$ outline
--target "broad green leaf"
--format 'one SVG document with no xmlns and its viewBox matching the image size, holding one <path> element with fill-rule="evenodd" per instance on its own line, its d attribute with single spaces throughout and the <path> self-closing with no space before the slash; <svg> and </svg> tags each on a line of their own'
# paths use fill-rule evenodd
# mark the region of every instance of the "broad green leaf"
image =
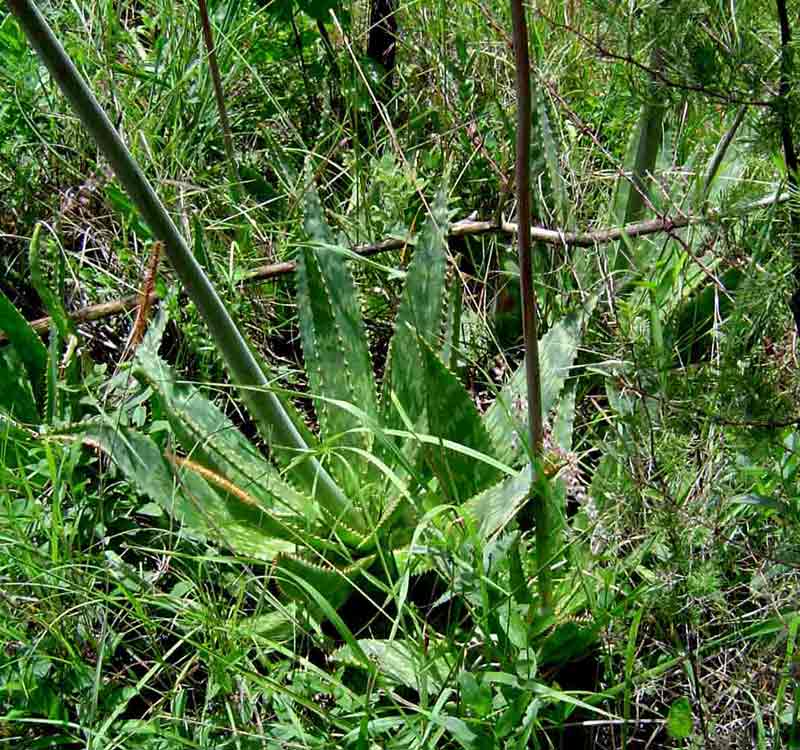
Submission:
<svg viewBox="0 0 800 750">
<path fill-rule="evenodd" d="M 509 567 L 512 595 L 517 603 L 523 605 L 530 604 L 533 600 L 523 565 L 520 547 L 523 542 L 519 533 L 516 533 L 509 548 Z M 508 637 L 511 639 L 511 632 Z"/>
<path fill-rule="evenodd" d="M 55 292 L 45 277 L 45 272 L 42 262 L 41 240 L 40 236 L 41 230 L 41 224 L 37 224 L 32 237 L 29 250 L 29 259 L 31 275 L 31 281 L 49 314 L 56 329 L 63 342 L 69 334 L 75 332 L 74 324 L 68 315 L 62 301 L 59 296 L 60 283 L 55 282 Z M 58 262 L 63 262 L 59 254 Z"/>
<path fill-rule="evenodd" d="M 542 189 L 547 192 L 543 196 L 547 209 L 553 213 L 559 226 L 569 227 L 570 204 L 568 198 L 566 187 L 559 160 L 559 148 L 554 137 L 547 106 L 547 100 L 540 90 L 532 98 L 532 120 L 533 126 L 532 153 L 539 152 L 541 165 Z M 537 184 L 537 171 L 538 163 L 533 168 L 533 184 Z"/>
<path fill-rule="evenodd" d="M 496 457 L 506 463 L 519 463 L 527 459 L 527 391 L 524 361 L 506 384 L 484 416 L 484 424 L 496 448 Z M 571 314 L 562 319 L 543 336 L 539 343 L 539 352 L 543 414 L 547 415 L 554 406 L 577 353 L 582 314 Z"/>
<path fill-rule="evenodd" d="M 652 102 L 647 102 L 642 105 L 637 125 L 630 138 L 624 164 L 625 175 L 618 178 L 612 209 L 612 221 L 619 226 L 640 220 L 645 212 L 646 204 L 645 199 L 649 192 L 648 183 L 654 172 L 661 145 L 663 121 L 666 110 L 665 106 L 654 97 Z M 634 256 L 638 242 L 624 239 L 614 246 L 615 250 L 611 256 L 610 265 L 613 270 L 627 269 L 630 257 Z"/>
<path fill-rule="evenodd" d="M 276 643 L 283 643 L 292 641 L 298 635 L 295 625 L 296 605 L 291 603 L 284 607 L 264 614 L 238 618 L 231 624 L 231 630 L 238 636 L 249 638 L 256 642 L 268 645 Z"/>
<path fill-rule="evenodd" d="M 136 355 L 134 371 L 137 376 L 151 386 L 188 458 L 211 470 L 257 501 L 266 511 L 295 520 L 298 524 L 308 525 L 317 518 L 316 506 L 307 498 L 283 480 L 275 467 L 270 464 L 224 414 L 214 405 L 192 384 L 178 382 L 173 370 L 143 343 Z"/>
<path fill-rule="evenodd" d="M 667 732 L 672 739 L 685 739 L 691 736 L 693 728 L 693 722 L 691 706 L 688 699 L 684 696 L 675 700 L 670 707 L 666 722 L 666 726 Z"/>
<path fill-rule="evenodd" d="M 543 665 L 552 664 L 562 664 L 585 655 L 597 640 L 599 627 L 591 624 L 585 625 L 574 622 L 566 622 L 557 625 L 553 631 L 549 634 L 542 644 L 539 659 L 539 663 Z"/>
<path fill-rule="evenodd" d="M 445 657 L 434 657 L 422 652 L 420 644 L 404 639 L 392 640 L 360 639 L 358 643 L 362 650 L 376 666 L 380 674 L 389 681 L 418 691 L 424 688 L 430 694 L 440 688 L 450 672 L 452 666 Z M 361 664 L 353 654 L 350 646 L 342 646 L 330 656 L 332 660 L 356 666 Z M 429 644 L 429 654 L 436 650 L 434 644 Z"/>
<path fill-rule="evenodd" d="M 463 444 L 474 450 L 492 456 L 494 452 L 491 441 L 471 396 L 453 373 L 448 370 L 427 342 L 420 340 L 419 344 L 422 356 L 424 370 L 419 374 L 424 376 L 427 399 L 427 411 L 431 434 L 442 439 Z M 497 478 L 497 472 L 485 462 L 475 460 L 465 454 L 446 450 L 444 446 L 432 445 L 422 449 L 425 461 L 439 481 L 440 489 L 451 502 L 460 504 Z"/>
<path fill-rule="evenodd" d="M 128 480 L 141 492 L 160 505 L 182 525 L 184 533 L 193 538 L 212 541 L 227 547 L 236 553 L 268 561 L 280 554 L 294 551 L 296 545 L 275 535 L 287 532 L 264 511 L 231 493 L 219 491 L 188 465 L 174 467 L 164 457 L 155 442 L 147 437 L 121 426 L 92 425 L 85 429 L 82 438 L 85 443 L 92 445 L 109 455 Z"/>
<path fill-rule="evenodd" d="M 40 423 L 40 416 L 29 375 L 24 363 L 16 347 L 7 347 L 0 350 L 0 409 L 4 411 L 18 421 L 30 424 Z"/>
<path fill-rule="evenodd" d="M 463 288 L 460 278 L 453 278 L 452 287 L 448 301 L 445 326 L 444 345 L 442 353 L 442 360 L 451 371 L 457 373 L 459 368 L 458 364 L 461 342 L 461 335 L 463 303 Z"/>
<path fill-rule="evenodd" d="M 576 393 L 575 381 L 570 381 L 564 388 L 561 396 L 558 400 L 552 420 L 552 437 L 555 445 L 565 451 L 571 451 L 572 448 Z"/>
<path fill-rule="evenodd" d="M 500 531 L 508 525 L 527 501 L 531 492 L 531 473 L 530 465 L 514 476 L 506 478 L 499 483 L 467 501 L 463 506 L 465 510 L 478 524 L 479 532 L 483 538 L 488 538 Z"/>
<path fill-rule="evenodd" d="M 38 460 L 38 453 L 30 453 L 30 447 L 35 435 L 25 428 L 21 423 L 9 416 L 0 408 L 0 482 L 5 482 L 9 480 L 18 481 L 8 475 L 9 470 L 34 462 Z"/>
<path fill-rule="evenodd" d="M 404 422 L 393 405 L 391 395 L 392 391 L 416 430 L 427 432 L 426 408 L 428 403 L 426 385 L 422 374 L 425 370 L 418 342 L 418 336 L 436 351 L 440 350 L 440 336 L 444 322 L 444 289 L 446 265 L 445 239 L 448 223 L 446 192 L 442 190 L 434 202 L 431 215 L 425 223 L 406 276 L 403 296 L 395 323 L 395 329 L 390 344 L 384 379 L 381 405 L 387 427 L 402 427 Z"/>
<path fill-rule="evenodd" d="M 492 709 L 492 692 L 491 687 L 485 684 L 479 684 L 474 674 L 465 670 L 459 677 L 462 700 L 471 711 L 480 718 L 486 718 Z"/>
<path fill-rule="evenodd" d="M 316 192 L 310 187 L 306 197 L 305 229 L 316 246 L 303 249 L 298 253 L 296 274 L 299 318 L 305 365 L 311 392 L 326 398 L 315 402 L 322 439 L 334 445 L 338 443 L 369 449 L 371 433 L 358 429 L 362 425 L 351 413 L 338 408 L 327 399 L 335 399 L 356 404 L 371 418 L 377 416 L 377 402 L 371 361 L 357 291 L 343 254 L 334 247 Z M 364 476 L 370 468 L 354 456 L 354 467 L 334 462 L 330 466 L 335 477 L 351 495 L 358 491 L 358 478 Z"/>
<path fill-rule="evenodd" d="M 450 735 L 466 750 L 482 750 L 478 744 L 480 737 L 470 729 L 466 722 L 459 718 L 452 716 L 447 716 L 441 717 L 435 714 L 430 718 L 445 728 Z"/>
<path fill-rule="evenodd" d="M 725 291 L 721 291 L 712 283 L 705 284 L 679 306 L 672 315 L 668 329 L 672 340 L 672 349 L 680 364 L 684 365 L 697 362 L 706 357 L 712 346 L 715 320 L 726 318 L 734 308 L 736 290 L 747 280 L 747 274 L 743 269 L 733 267 L 719 277 Z"/>
<path fill-rule="evenodd" d="M 632 131 L 627 150 L 624 166 L 626 176 L 619 176 L 613 204 L 612 217 L 615 222 L 620 225 L 636 221 L 642 217 L 645 207 L 644 197 L 648 194 L 647 181 L 654 171 L 662 140 L 662 128 L 665 111 L 664 103 L 654 102 L 642 105 L 636 128 Z"/>
</svg>

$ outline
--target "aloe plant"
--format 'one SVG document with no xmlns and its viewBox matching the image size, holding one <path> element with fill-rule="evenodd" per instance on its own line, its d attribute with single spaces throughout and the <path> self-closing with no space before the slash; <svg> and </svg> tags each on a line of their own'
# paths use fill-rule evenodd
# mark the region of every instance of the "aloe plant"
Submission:
<svg viewBox="0 0 800 750">
<path fill-rule="evenodd" d="M 310 383 L 318 402 L 319 439 L 305 430 L 298 415 L 269 386 L 265 366 L 259 362 L 149 183 L 34 4 L 28 0 L 11 0 L 9 5 L 35 49 L 110 162 L 140 212 L 164 246 L 170 262 L 203 317 L 267 443 L 275 464 L 260 455 L 220 411 L 191 386 L 182 383 L 158 357 L 155 333 L 136 352 L 133 374 L 153 391 L 158 407 L 167 417 L 183 454 L 163 453 L 152 439 L 115 421 L 87 426 L 83 439 L 108 452 L 124 472 L 184 523 L 187 533 L 216 540 L 240 553 L 275 561 L 288 595 L 302 596 L 308 583 L 335 605 L 346 599 L 359 575 L 375 563 L 379 551 L 404 552 L 416 516 L 430 505 L 444 502 L 465 507 L 486 534 L 495 533 L 527 499 L 534 478 L 544 493 L 543 472 L 504 464 L 492 456 L 505 439 L 523 445 L 523 464 L 532 453 L 539 463 L 541 428 L 526 446 L 522 419 L 482 419 L 468 393 L 442 361 L 444 323 L 459 316 L 447 316 L 444 303 L 446 206 L 440 197 L 424 230 L 408 275 L 379 400 L 353 283 L 340 252 L 333 251 L 317 198 L 310 196 L 305 224 L 313 244 L 301 251 L 298 264 L 298 291 L 303 347 Z M 528 325 L 527 384 L 538 378 L 535 326 Z M 576 348 L 572 345 L 555 375 L 560 389 Z M 545 405 L 538 396 L 529 400 L 540 424 Z M 284 478 L 276 465 L 289 469 Z"/>
<path fill-rule="evenodd" d="M 520 407 L 526 391 L 524 365 L 510 380 L 487 413 L 480 415 L 470 394 L 443 361 L 449 316 L 445 305 L 446 261 L 444 229 L 448 216 L 443 196 L 436 200 L 409 266 L 382 382 L 376 383 L 355 282 L 346 263 L 347 251 L 334 242 L 313 189 L 307 196 L 305 225 L 310 242 L 298 250 L 296 277 L 301 338 L 309 385 L 314 398 L 319 434 L 305 436 L 322 464 L 347 494 L 344 505 L 298 486 L 289 465 L 284 471 L 260 453 L 195 385 L 184 383 L 156 353 L 163 321 L 148 333 L 130 366 L 137 379 L 152 391 L 153 407 L 169 421 L 178 449 L 165 453 L 151 437 L 124 426 L 117 418 L 84 426 L 84 440 L 108 453 L 137 487 L 182 522 L 187 535 L 216 542 L 241 555 L 271 561 L 285 594 L 318 609 L 297 580 L 308 582 L 335 609 L 367 578 L 407 559 L 415 522 L 432 507 L 449 503 L 487 538 L 508 525 L 528 498 L 532 479 L 526 436 L 526 409 Z M 543 406 L 549 411 L 555 408 L 577 349 L 581 318 L 573 315 L 554 326 L 541 340 Z"/>
</svg>

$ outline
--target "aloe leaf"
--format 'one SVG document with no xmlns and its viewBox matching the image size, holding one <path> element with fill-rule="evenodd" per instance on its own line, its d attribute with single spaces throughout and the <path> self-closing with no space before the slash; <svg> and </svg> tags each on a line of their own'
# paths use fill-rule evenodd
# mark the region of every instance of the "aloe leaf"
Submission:
<svg viewBox="0 0 800 750">
<path fill-rule="evenodd" d="M 655 102 L 642 105 L 637 125 L 630 138 L 624 164 L 627 177 L 619 177 L 613 203 L 613 216 L 617 223 L 624 224 L 636 221 L 643 215 L 645 206 L 644 196 L 648 194 L 647 180 L 654 170 L 662 141 L 662 130 L 665 108 L 663 104 Z"/>
<path fill-rule="evenodd" d="M 719 277 L 725 291 L 720 291 L 714 284 L 708 284 L 699 288 L 687 299 L 675 309 L 670 321 L 669 330 L 672 341 L 672 352 L 680 364 L 697 362 L 705 358 L 710 350 L 713 340 L 714 322 L 716 318 L 725 319 L 735 306 L 734 296 L 737 290 L 747 278 L 746 272 L 739 268 L 731 268 Z"/>
<path fill-rule="evenodd" d="M 560 226 L 569 226 L 570 205 L 567 193 L 566 184 L 559 161 L 559 147 L 554 136 L 551 125 L 545 96 L 540 91 L 532 97 L 532 119 L 534 134 L 532 141 L 534 148 L 540 152 L 540 158 L 536 160 L 545 168 L 539 170 L 542 174 L 546 191 L 544 198 L 549 210 L 553 211 Z M 537 170 L 533 169 L 534 183 Z"/>
<path fill-rule="evenodd" d="M 469 499 L 462 507 L 477 523 L 479 532 L 482 538 L 487 539 L 495 535 L 507 526 L 530 498 L 532 477 L 530 464 L 516 475 L 505 479 L 494 486 Z"/>
<path fill-rule="evenodd" d="M 30 424 L 40 423 L 40 417 L 30 378 L 17 348 L 12 346 L 0 350 L 0 409 L 6 412 L 16 420 Z"/>
<path fill-rule="evenodd" d="M 444 440 L 460 443 L 487 455 L 494 455 L 494 448 L 471 396 L 454 374 L 447 369 L 437 355 L 425 341 L 420 340 L 419 345 L 423 360 L 425 385 L 427 396 L 427 411 L 431 434 Z M 444 446 L 434 445 L 422 449 L 426 462 L 439 481 L 441 490 L 450 501 L 459 504 L 496 479 L 497 471 L 489 465 L 458 452 L 446 450 Z"/>
<path fill-rule="evenodd" d="M 406 639 L 389 640 L 367 639 L 359 639 L 358 644 L 369 660 L 375 664 L 379 673 L 391 683 L 431 694 L 440 690 L 454 666 L 445 656 L 435 657 L 423 653 L 419 643 Z M 354 654 L 350 645 L 344 645 L 329 656 L 332 661 L 356 667 L 363 666 L 362 661 Z M 429 653 L 437 650 L 433 644 L 429 644 Z"/>
<path fill-rule="evenodd" d="M 152 388 L 158 399 L 178 440 L 190 459 L 208 467 L 244 492 L 255 497 L 272 512 L 291 516 L 310 524 L 316 520 L 318 513 L 312 501 L 293 488 L 281 478 L 276 468 L 266 460 L 229 419 L 192 384 L 178 381 L 173 370 L 143 343 L 136 353 L 134 373 Z"/>
<path fill-rule="evenodd" d="M 75 332 L 74 324 L 70 318 L 57 292 L 53 291 L 50 284 L 45 277 L 45 271 L 42 264 L 41 235 L 41 224 L 36 224 L 29 248 L 29 260 L 31 276 L 31 282 L 45 307 L 62 340 L 66 340 L 70 334 Z"/>
<path fill-rule="evenodd" d="M 459 357 L 461 344 L 463 300 L 463 287 L 460 279 L 457 277 L 452 280 L 452 287 L 446 314 L 444 342 L 444 347 L 442 353 L 442 359 L 448 369 L 455 373 L 459 371 Z"/>
<path fill-rule="evenodd" d="M 296 545 L 275 535 L 282 530 L 268 514 L 255 505 L 248 504 L 228 493 L 220 493 L 198 473 L 189 469 L 174 468 L 165 458 L 156 443 L 148 437 L 121 426 L 90 425 L 84 430 L 82 440 L 107 454 L 126 477 L 141 492 L 160 505 L 181 524 L 185 534 L 193 538 L 212 541 L 225 546 L 238 554 L 271 561 L 278 554 L 294 551 Z"/>
<path fill-rule="evenodd" d="M 533 595 L 529 587 L 523 564 L 523 556 L 520 552 L 520 547 L 523 542 L 521 534 L 515 534 L 509 550 L 509 569 L 512 595 L 517 603 L 523 605 L 530 604 L 533 600 Z"/>
<path fill-rule="evenodd" d="M 247 342 L 150 184 L 43 17 L 31 0 L 13 0 L 9 6 L 28 39 L 90 134 L 95 140 L 155 237 L 162 241 L 171 264 L 208 327 L 217 347 L 228 365 L 233 380 L 241 389 L 242 397 L 261 431 L 274 451 L 307 451 L 307 446 L 281 400 L 268 388 L 269 382 Z M 305 483 L 330 505 L 348 506 L 341 490 L 314 457 L 297 464 L 297 471 Z"/>
<path fill-rule="evenodd" d="M 525 367 L 523 362 L 502 390 L 484 416 L 484 424 L 496 448 L 496 458 L 508 464 L 518 463 L 527 459 L 527 433 L 525 420 L 527 412 Z M 573 313 L 565 317 L 550 329 L 539 342 L 539 351 L 543 414 L 547 414 L 554 406 L 577 353 L 581 325 L 583 317 L 582 313 Z"/>
<path fill-rule="evenodd" d="M 375 529 L 356 551 L 360 554 L 370 553 L 376 550 L 379 543 L 384 542 L 387 549 L 395 550 L 411 541 L 417 520 L 417 516 L 415 510 L 407 498 L 400 495 L 395 495 L 382 510 L 382 514 L 376 525 Z"/>
<path fill-rule="evenodd" d="M 371 362 L 355 284 L 345 262 L 344 255 L 336 251 L 324 220 L 318 196 L 313 188 L 308 188 L 306 200 L 305 229 L 317 246 L 301 250 L 298 255 L 297 270 L 298 309 L 306 370 L 312 393 L 324 394 L 327 399 L 316 402 L 322 438 L 369 449 L 369 431 L 359 430 L 361 423 L 351 413 L 337 408 L 328 398 L 355 403 L 372 419 L 377 415 L 377 402 Z M 341 483 L 348 485 L 353 472 L 351 467 L 334 473 Z M 364 474 L 367 467 L 356 457 L 356 475 Z"/>
<path fill-rule="evenodd" d="M 272 647 L 276 643 L 285 643 L 290 642 L 297 637 L 298 631 L 296 624 L 296 605 L 290 603 L 284 608 L 263 614 L 238 618 L 230 625 L 235 636 L 252 639 L 256 643 L 263 646 Z"/>
<path fill-rule="evenodd" d="M 336 514 L 322 505 L 320 509 L 323 519 L 319 525 L 320 533 L 324 533 L 325 538 L 335 545 L 344 546 L 350 549 L 362 548 L 367 542 L 371 535 L 366 529 L 367 523 L 360 507 L 356 507 L 355 503 L 349 512 Z"/>
<path fill-rule="evenodd" d="M 62 340 L 55 325 L 51 325 L 48 349 L 48 365 L 46 379 L 46 394 L 44 414 L 45 422 L 49 425 L 53 425 L 59 412 L 58 383 L 58 363 Z"/>
<path fill-rule="evenodd" d="M 552 431 L 553 443 L 563 451 L 571 451 L 572 447 L 576 397 L 575 381 L 572 381 L 565 386 L 556 406 L 552 422 Z"/>
<path fill-rule="evenodd" d="M 21 423 L 7 414 L 0 407 L 0 482 L 7 482 L 11 478 L 10 471 L 19 467 L 38 461 L 39 453 L 30 450 L 36 435 Z"/>
<path fill-rule="evenodd" d="M 624 164 L 626 176 L 619 176 L 612 206 L 612 220 L 617 224 L 621 225 L 637 221 L 645 212 L 645 198 L 648 194 L 648 181 L 654 170 L 661 146 L 663 121 L 666 109 L 663 104 L 655 101 L 642 104 L 637 125 L 630 138 Z M 626 270 L 630 264 L 625 249 L 628 244 L 633 251 L 637 243 L 623 238 L 617 245 L 610 264 L 613 270 Z"/>
<path fill-rule="evenodd" d="M 46 423 L 52 424 L 58 419 L 63 419 L 67 416 L 69 405 L 62 397 L 59 387 L 59 363 L 64 343 L 75 339 L 76 329 L 66 310 L 61 299 L 64 276 L 64 258 L 59 252 L 55 258 L 55 279 L 52 283 L 48 281 L 42 261 L 41 234 L 41 225 L 36 225 L 29 247 L 29 260 L 31 275 L 31 281 L 51 318 L 49 347 L 45 382 L 46 388 L 44 407 L 44 416 Z M 72 385 L 79 381 L 78 359 L 73 357 L 67 364 L 63 373 L 67 382 Z M 47 248 L 51 247 L 51 243 L 47 243 Z"/>
<path fill-rule="evenodd" d="M 384 379 L 381 405 L 387 427 L 403 426 L 403 419 L 392 403 L 391 393 L 394 393 L 414 427 L 427 432 L 425 413 L 427 405 L 426 384 L 420 374 L 425 370 L 418 342 L 419 337 L 437 350 L 444 320 L 444 287 L 446 270 L 445 235 L 448 224 L 446 194 L 443 189 L 438 195 L 432 207 L 432 212 L 426 221 L 407 272 L 403 296 L 395 323 L 395 329 L 390 344 Z"/>
<path fill-rule="evenodd" d="M 356 581 L 374 561 L 374 556 L 365 557 L 348 567 L 341 569 L 324 564 L 318 564 L 292 554 L 281 554 L 275 562 L 274 575 L 282 592 L 291 599 L 304 602 L 313 614 L 318 616 L 322 614 L 318 604 L 303 585 L 299 584 L 296 579 L 300 579 L 322 596 L 334 611 L 341 607 L 354 592 Z"/>
</svg>

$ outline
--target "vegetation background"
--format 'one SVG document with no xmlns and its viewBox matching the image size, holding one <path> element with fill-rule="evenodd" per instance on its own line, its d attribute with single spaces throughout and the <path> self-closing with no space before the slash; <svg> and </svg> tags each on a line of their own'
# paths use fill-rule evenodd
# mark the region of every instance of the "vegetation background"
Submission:
<svg viewBox="0 0 800 750">
<path fill-rule="evenodd" d="M 0 520 L 0 744 L 17 748 L 233 748 L 800 747 L 797 641 L 800 508 L 797 359 L 800 206 L 797 191 L 797 92 L 795 0 L 538 2 L 527 6 L 533 86 L 532 210 L 546 436 L 538 499 L 554 509 L 552 532 L 543 540 L 531 520 L 515 228 L 514 163 L 516 112 L 510 6 L 490 0 L 408 3 L 391 0 L 272 0 L 100 2 L 40 3 L 40 9 L 153 185 L 257 356 L 309 451 L 285 452 L 232 384 L 219 348 L 132 201 L 40 62 L 9 8 L 0 4 Z M 302 481 L 311 465 L 325 467 L 348 502 Z M 552 575 L 553 607 L 541 608 L 535 581 L 545 568 Z"/>
</svg>

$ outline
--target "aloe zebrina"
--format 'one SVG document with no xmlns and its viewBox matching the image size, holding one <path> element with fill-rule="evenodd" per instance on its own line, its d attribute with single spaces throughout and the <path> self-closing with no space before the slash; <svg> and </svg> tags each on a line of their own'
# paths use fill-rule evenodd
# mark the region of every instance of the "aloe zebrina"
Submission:
<svg viewBox="0 0 800 750">
<path fill-rule="evenodd" d="M 218 349 L 228 365 L 233 380 L 241 389 L 242 397 L 273 450 L 294 453 L 305 452 L 309 449 L 297 428 L 295 420 L 278 397 L 268 389 L 268 382 L 264 372 L 213 286 L 192 253 L 147 179 L 33 2 L 29 0 L 9 0 L 9 6 L 32 45 L 113 168 L 117 176 L 155 236 L 163 242 L 171 264 L 206 323 Z M 313 457 L 309 456 L 295 467 L 308 487 L 324 498 L 324 503 L 344 508 L 346 500 L 341 490 Z"/>
<path fill-rule="evenodd" d="M 469 393 L 440 359 L 449 318 L 444 307 L 446 206 L 442 197 L 436 200 L 409 266 L 381 389 L 376 385 L 356 288 L 341 247 L 334 245 L 315 193 L 308 192 L 305 223 L 310 242 L 298 252 L 297 287 L 303 353 L 319 422 L 321 452 L 333 473 L 349 491 L 345 507 L 327 503 L 322 496 L 309 497 L 291 484 L 291 472 L 280 474 L 194 385 L 181 382 L 157 354 L 158 328 L 151 330 L 131 366 L 138 379 L 153 391 L 156 409 L 168 419 L 182 455 L 163 455 L 151 438 L 125 428 L 87 427 L 86 440 L 114 456 L 119 467 L 146 493 L 182 522 L 187 533 L 222 544 L 240 554 L 274 561 L 276 574 L 286 595 L 308 599 L 294 581 L 302 577 L 335 607 L 342 603 L 358 583 L 360 575 L 391 553 L 400 560 L 406 556 L 417 517 L 436 503 L 458 504 L 486 537 L 509 523 L 527 498 L 530 477 L 524 440 L 524 414 L 514 407 L 524 390 L 524 369 L 514 376 L 486 415 L 480 416 Z M 578 320 L 572 317 L 554 326 L 541 341 L 546 407 L 554 407 L 577 348 Z"/>
</svg>

